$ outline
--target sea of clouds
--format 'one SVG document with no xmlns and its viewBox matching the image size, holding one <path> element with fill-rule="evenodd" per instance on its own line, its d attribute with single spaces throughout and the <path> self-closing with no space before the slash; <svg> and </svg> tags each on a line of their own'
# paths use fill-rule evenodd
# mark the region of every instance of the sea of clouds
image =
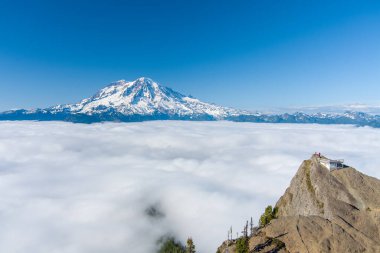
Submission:
<svg viewBox="0 0 380 253">
<path fill-rule="evenodd" d="M 174 235 L 182 242 L 192 235 L 199 253 L 215 252 L 217 247 L 227 236 L 227 230 L 232 226 L 234 234 L 241 231 L 246 220 L 253 216 L 256 225 L 259 217 L 266 205 L 275 203 L 285 190 L 302 161 L 318 151 L 332 158 L 344 158 L 348 164 L 369 175 L 380 178 L 380 130 L 367 127 L 314 125 L 234 123 L 230 122 L 199 122 L 158 121 L 141 123 L 112 123 L 87 125 L 56 122 L 0 122 L 0 252 L 24 253 L 28 252 L 51 253 L 126 253 L 153 253 L 157 247 L 157 240 L 164 235 Z"/>
</svg>

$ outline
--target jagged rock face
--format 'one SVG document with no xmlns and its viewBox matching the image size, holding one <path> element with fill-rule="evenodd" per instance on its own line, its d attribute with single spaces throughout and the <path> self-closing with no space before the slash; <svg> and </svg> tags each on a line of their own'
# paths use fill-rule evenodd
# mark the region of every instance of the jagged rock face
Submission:
<svg viewBox="0 0 380 253">
<path fill-rule="evenodd" d="M 250 238 L 250 252 L 375 252 L 380 252 L 380 180 L 363 174 L 350 167 L 330 172 L 327 168 L 320 164 L 318 156 L 313 156 L 308 160 L 303 162 L 285 193 L 278 201 L 276 205 L 279 209 L 278 218 L 263 228 L 259 229 L 255 236 Z M 285 246 L 279 251 L 273 251 L 274 243 L 268 244 L 273 239 L 283 242 Z"/>
<path fill-rule="evenodd" d="M 290 186 L 285 193 L 276 204 L 279 209 L 279 216 L 308 215 L 318 215 L 327 219 L 331 219 L 342 211 L 341 209 L 353 211 L 359 210 L 363 210 L 367 208 L 373 209 L 380 205 L 380 198 L 375 195 L 380 196 L 380 185 L 379 180 L 367 176 L 350 167 L 330 172 L 327 168 L 320 164 L 317 157 L 314 156 L 309 160 L 304 161 L 292 181 Z"/>
<path fill-rule="evenodd" d="M 307 252 L 311 253 L 330 252 L 379 252 L 380 248 L 376 240 L 363 235 L 362 232 L 351 226 L 342 222 L 336 223 L 318 216 L 287 216 L 289 217 L 273 220 L 271 224 L 262 229 L 261 233 L 255 237 L 262 238 L 275 238 L 282 241 L 286 245 L 284 250 L 288 252 Z M 265 251 L 255 251 L 258 252 L 267 252 Z"/>
<path fill-rule="evenodd" d="M 279 200 L 276 205 L 279 209 L 279 217 L 261 231 L 268 237 L 277 237 L 282 234 L 281 239 L 286 245 L 287 249 L 292 252 L 380 252 L 380 180 L 365 175 L 350 167 L 331 172 L 319 162 L 319 156 L 312 156 L 312 158 L 303 162 L 285 193 Z"/>
</svg>

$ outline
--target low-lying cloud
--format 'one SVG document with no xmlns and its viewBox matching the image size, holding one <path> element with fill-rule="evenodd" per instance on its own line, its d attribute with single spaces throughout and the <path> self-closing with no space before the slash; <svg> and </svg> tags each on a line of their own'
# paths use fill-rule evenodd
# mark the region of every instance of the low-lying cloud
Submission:
<svg viewBox="0 0 380 253">
<path fill-rule="evenodd" d="M 300 163 L 314 152 L 319 151 L 333 158 L 344 158 L 347 163 L 372 176 L 380 178 L 380 130 L 366 127 L 282 124 L 263 124 L 220 122 L 186 122 L 167 121 L 161 122 L 92 124 L 88 125 L 54 122 L 0 122 L 0 252 L 12 252 L 117 253 L 125 252 L 144 253 L 155 252 L 157 239 L 166 234 L 171 234 L 183 241 L 192 236 L 199 252 L 215 252 L 218 245 L 226 238 L 228 229 L 232 226 L 235 234 L 241 231 L 245 221 L 251 217 L 256 221 L 266 205 L 275 203 L 289 184 Z"/>
</svg>

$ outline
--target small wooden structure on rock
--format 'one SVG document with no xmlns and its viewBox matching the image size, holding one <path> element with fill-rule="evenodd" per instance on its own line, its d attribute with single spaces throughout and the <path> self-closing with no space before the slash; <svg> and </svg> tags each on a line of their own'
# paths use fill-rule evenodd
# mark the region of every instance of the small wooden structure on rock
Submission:
<svg viewBox="0 0 380 253">
<path fill-rule="evenodd" d="M 323 156 L 319 153 L 315 153 L 315 156 L 317 156 L 320 163 L 321 164 L 331 171 L 337 170 L 345 168 L 349 167 L 348 166 L 344 164 L 344 160 L 343 159 L 339 159 L 335 160 L 329 159 Z"/>
</svg>

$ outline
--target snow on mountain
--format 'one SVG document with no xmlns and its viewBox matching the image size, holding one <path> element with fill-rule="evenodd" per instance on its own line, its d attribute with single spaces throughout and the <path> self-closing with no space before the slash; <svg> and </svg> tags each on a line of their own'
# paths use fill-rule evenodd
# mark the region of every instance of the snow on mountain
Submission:
<svg viewBox="0 0 380 253">
<path fill-rule="evenodd" d="M 203 102 L 197 99 L 179 93 L 169 88 L 160 85 L 149 78 L 141 77 L 134 81 L 129 81 L 122 80 L 112 83 L 101 90 L 92 97 L 84 99 L 80 102 L 75 104 L 61 105 L 52 107 L 48 110 L 53 113 L 77 113 L 91 115 L 110 112 L 117 112 L 126 115 L 152 115 L 157 114 L 182 116 L 201 115 L 208 115 L 216 119 L 220 119 L 228 116 L 239 115 L 242 111 Z"/>
<path fill-rule="evenodd" d="M 241 122 L 282 123 L 305 123 L 328 124 L 351 124 L 359 126 L 365 126 L 380 127 L 380 115 L 356 111 L 332 112 L 322 112 L 324 111 L 306 113 L 301 111 L 290 112 L 273 114 L 243 111 L 204 102 L 190 96 L 186 96 L 171 89 L 160 85 L 149 78 L 141 77 L 134 81 L 129 81 L 121 80 L 110 84 L 99 91 L 96 94 L 77 103 L 71 104 L 53 106 L 45 109 L 19 110 L 13 110 L 0 113 L 0 120 L 17 120 L 64 121 L 86 123 L 103 122 L 107 121 L 124 122 L 131 122 L 151 120 L 227 120 Z"/>
</svg>

